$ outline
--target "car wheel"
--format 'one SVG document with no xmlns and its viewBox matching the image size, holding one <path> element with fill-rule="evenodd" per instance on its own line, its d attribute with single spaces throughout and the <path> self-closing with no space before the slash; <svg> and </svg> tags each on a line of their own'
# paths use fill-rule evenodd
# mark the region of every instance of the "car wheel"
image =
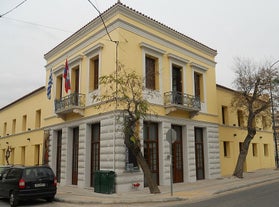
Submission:
<svg viewBox="0 0 279 207">
<path fill-rule="evenodd" d="M 50 196 L 52 197 L 47 197 L 46 200 L 48 202 L 52 202 L 54 200 L 54 196 Z"/>
<path fill-rule="evenodd" d="M 16 207 L 18 203 L 18 200 L 16 195 L 13 191 L 12 193 L 11 191 L 9 199 L 10 205 L 12 207 Z"/>
</svg>

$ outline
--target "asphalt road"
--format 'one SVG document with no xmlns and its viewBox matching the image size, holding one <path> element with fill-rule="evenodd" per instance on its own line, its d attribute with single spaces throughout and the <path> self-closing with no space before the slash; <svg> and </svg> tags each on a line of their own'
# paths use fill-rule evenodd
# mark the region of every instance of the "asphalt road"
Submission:
<svg viewBox="0 0 279 207">
<path fill-rule="evenodd" d="M 194 203 L 187 203 L 176 205 L 169 205 L 169 207 L 279 207 L 279 181 L 262 185 L 259 185 L 255 187 L 244 190 L 239 191 L 230 193 L 206 200 Z"/>
<path fill-rule="evenodd" d="M 76 204 L 72 204 L 57 202 L 52 202 L 50 203 L 43 200 L 35 200 L 33 201 L 29 201 L 19 202 L 21 203 L 17 206 L 20 207 L 36 207 L 40 206 L 45 207 L 75 207 L 78 205 Z M 3 207 L 10 207 L 8 199 L 4 199 L 0 198 L 0 206 Z"/>
<path fill-rule="evenodd" d="M 213 198 L 207 200 L 191 203 L 188 201 L 170 203 L 152 203 L 130 204 L 106 205 L 98 204 L 100 205 L 84 204 L 83 205 L 77 204 L 72 204 L 57 202 L 48 203 L 43 200 L 30 201 L 26 202 L 21 202 L 19 206 L 32 207 L 40 206 L 47 207 L 76 207 L 74 206 L 87 207 L 91 206 L 98 207 L 104 206 L 107 207 L 142 207 L 146 206 L 161 207 L 251 207 L 279 207 L 279 180 L 278 182 L 268 183 L 261 185 L 256 186 L 243 190 L 239 190 L 234 192 L 230 192 L 222 195 L 218 195 Z M 0 199 L 0 207 L 10 207 L 7 199 Z"/>
</svg>

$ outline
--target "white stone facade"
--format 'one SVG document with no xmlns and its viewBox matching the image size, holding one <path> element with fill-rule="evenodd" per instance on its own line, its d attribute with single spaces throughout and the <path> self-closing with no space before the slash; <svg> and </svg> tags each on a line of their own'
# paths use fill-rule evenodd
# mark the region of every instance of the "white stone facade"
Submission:
<svg viewBox="0 0 279 207">
<path fill-rule="evenodd" d="M 126 172 L 126 148 L 124 144 L 124 140 L 122 130 L 121 118 L 119 118 L 119 113 L 110 113 L 86 118 L 71 122 L 65 122 L 60 125 L 50 127 L 49 158 L 49 163 L 56 172 L 57 164 L 57 140 L 57 130 L 62 130 L 61 165 L 60 185 L 72 185 L 72 156 L 73 140 L 71 131 L 75 127 L 79 127 L 78 175 L 78 179 L 77 186 L 81 188 L 90 188 L 90 179 L 91 147 L 90 142 L 91 131 L 90 124 L 95 123 L 100 123 L 100 170 L 110 170 L 116 172 L 116 192 L 126 192 L 132 190 L 132 183 L 141 183 L 140 188 L 142 188 L 144 179 L 142 171 L 130 172 Z M 170 129 L 172 124 L 178 125 L 182 127 L 183 160 L 183 182 L 196 182 L 196 177 L 195 142 L 194 133 L 195 127 L 203 128 L 204 148 L 204 169 L 205 179 L 212 179 L 220 177 L 220 169 L 218 125 L 210 123 L 194 121 L 190 119 L 184 119 L 165 116 L 149 116 L 149 121 L 158 123 L 158 132 L 159 180 L 160 185 L 169 185 L 170 181 L 170 150 L 168 141 L 166 139 L 166 132 Z M 140 136 L 143 137 L 142 131 Z M 144 124 L 142 120 L 141 126 Z"/>
</svg>

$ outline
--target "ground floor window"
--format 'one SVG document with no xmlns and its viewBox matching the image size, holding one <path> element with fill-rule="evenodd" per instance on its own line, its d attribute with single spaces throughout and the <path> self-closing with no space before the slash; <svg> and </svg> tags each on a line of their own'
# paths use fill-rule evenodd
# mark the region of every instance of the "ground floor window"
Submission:
<svg viewBox="0 0 279 207">
<path fill-rule="evenodd" d="M 158 144 L 158 124 L 153 122 L 144 122 L 143 132 L 144 142 L 144 156 L 150 168 L 152 175 L 153 178 L 158 185 L 159 185 L 159 171 Z M 146 180 L 145 182 L 145 186 L 147 186 Z"/>
<path fill-rule="evenodd" d="M 91 174 L 90 181 L 90 186 L 93 187 L 94 187 L 94 173 L 98 170 L 100 169 L 100 123 L 95 123 L 97 124 L 91 124 L 91 171 L 90 176 Z"/>
<path fill-rule="evenodd" d="M 174 125 L 172 125 L 172 129 L 176 131 L 176 136 L 177 134 L 176 140 L 172 145 L 172 159 L 173 177 L 173 182 L 176 183 L 183 182 L 183 156 L 182 137 L 182 126 Z"/>
<path fill-rule="evenodd" d="M 75 127 L 74 129 L 73 127 L 73 138 L 72 155 L 72 185 L 77 185 L 78 181 L 78 163 L 79 147 L 79 127 Z"/>
<path fill-rule="evenodd" d="M 62 152 L 61 154 L 62 150 L 62 130 L 58 130 L 57 133 L 57 138 L 56 142 L 57 141 L 56 162 L 56 170 L 57 182 L 59 182 L 60 184 L 61 176 L 61 158 Z"/>
<path fill-rule="evenodd" d="M 205 178 L 204 154 L 204 147 L 203 132 L 203 128 L 196 127 L 195 130 L 195 149 L 196 167 L 196 176 L 197 180 L 200 180 Z"/>
</svg>

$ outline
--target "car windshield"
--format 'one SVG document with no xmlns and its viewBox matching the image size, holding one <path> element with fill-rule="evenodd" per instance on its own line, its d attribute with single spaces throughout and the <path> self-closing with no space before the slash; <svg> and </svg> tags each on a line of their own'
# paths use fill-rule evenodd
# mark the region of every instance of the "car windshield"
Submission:
<svg viewBox="0 0 279 207">
<path fill-rule="evenodd" d="M 1 173 L 8 167 L 0 167 L 0 173 Z"/>
<path fill-rule="evenodd" d="M 53 173 L 52 173 L 51 169 L 45 167 L 41 167 L 39 168 L 27 168 L 24 170 L 23 177 L 28 179 L 29 177 L 29 179 L 38 178 L 44 178 L 53 179 L 54 177 Z"/>
</svg>

